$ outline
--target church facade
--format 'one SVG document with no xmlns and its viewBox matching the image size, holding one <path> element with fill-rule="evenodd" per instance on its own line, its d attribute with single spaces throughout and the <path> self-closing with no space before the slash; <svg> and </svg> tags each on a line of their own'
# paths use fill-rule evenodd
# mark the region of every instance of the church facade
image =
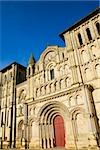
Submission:
<svg viewBox="0 0 100 150">
<path fill-rule="evenodd" d="M 76 23 L 59 35 L 65 42 L 65 47 L 53 46 L 48 46 L 41 55 L 38 61 L 36 63 L 33 56 L 30 57 L 27 68 L 15 62 L 9 65 L 0 71 L 0 144 L 1 148 L 9 148 L 15 147 L 19 149 L 25 148 L 44 149 L 58 147 L 62 147 L 71 150 L 91 149 L 95 150 L 99 149 L 100 145 L 100 22 L 100 18 L 99 9 L 97 9 L 91 13 L 87 16 Z"/>
</svg>

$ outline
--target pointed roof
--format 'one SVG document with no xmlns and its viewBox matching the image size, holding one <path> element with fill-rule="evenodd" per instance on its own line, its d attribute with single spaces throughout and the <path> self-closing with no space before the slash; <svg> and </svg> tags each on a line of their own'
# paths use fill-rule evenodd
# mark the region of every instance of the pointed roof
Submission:
<svg viewBox="0 0 100 150">
<path fill-rule="evenodd" d="M 28 65 L 32 65 L 36 63 L 34 62 L 36 62 L 34 56 L 33 58 L 33 54 L 32 53 L 29 59 Z"/>
</svg>

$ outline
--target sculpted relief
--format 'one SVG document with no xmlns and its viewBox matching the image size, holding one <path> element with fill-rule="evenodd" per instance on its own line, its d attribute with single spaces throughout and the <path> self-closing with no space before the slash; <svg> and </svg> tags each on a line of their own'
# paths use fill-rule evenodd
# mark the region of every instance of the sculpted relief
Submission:
<svg viewBox="0 0 100 150">
<path fill-rule="evenodd" d="M 53 51 L 51 51 L 47 53 L 44 59 L 45 64 L 51 62 L 49 61 L 54 61 L 56 58 L 56 53 Z"/>
</svg>

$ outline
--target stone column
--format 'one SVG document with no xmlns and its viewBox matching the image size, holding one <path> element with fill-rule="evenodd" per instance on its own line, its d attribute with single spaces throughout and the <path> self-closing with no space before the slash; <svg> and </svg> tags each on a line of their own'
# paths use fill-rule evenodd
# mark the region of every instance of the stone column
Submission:
<svg viewBox="0 0 100 150">
<path fill-rule="evenodd" d="M 43 144 L 43 148 L 46 149 L 46 145 L 45 132 L 45 126 L 46 125 L 42 124 L 42 134 Z"/>
<path fill-rule="evenodd" d="M 78 78 L 77 70 L 76 66 L 73 66 L 71 70 L 72 70 L 72 77 L 73 79 L 72 84 L 74 84 L 78 83 L 78 79 L 77 76 Z"/>
<path fill-rule="evenodd" d="M 5 128 L 3 123 L 2 128 L 2 139 L 4 143 L 4 128 Z"/>
<path fill-rule="evenodd" d="M 49 78 L 48 77 L 48 70 L 46 70 L 45 73 L 45 81 L 47 82 Z"/>
<path fill-rule="evenodd" d="M 16 133 L 15 129 L 16 131 L 16 107 L 15 109 L 16 105 L 15 107 L 15 102 L 13 102 L 13 107 L 12 105 L 13 109 L 13 118 L 12 131 L 12 148 L 15 148 L 15 143 Z"/>
<path fill-rule="evenodd" d="M 85 42 L 85 37 L 82 25 L 80 28 L 80 32 L 82 39 L 84 45 Z"/>
<path fill-rule="evenodd" d="M 13 128 L 12 130 L 13 126 L 13 112 L 12 101 L 10 104 L 9 117 L 9 146 L 11 149 L 12 143 L 12 138 Z"/>
<path fill-rule="evenodd" d="M 89 26 L 90 24 L 90 28 L 91 34 L 94 40 L 96 37 L 95 31 L 93 27 L 92 21 L 90 21 Z"/>
<path fill-rule="evenodd" d="M 95 142 L 94 142 L 96 146 L 96 142 L 99 147 L 100 145 L 100 131 L 99 124 L 97 116 L 94 102 L 92 94 L 93 90 L 93 88 L 89 85 L 85 85 L 84 87 L 85 97 L 86 97 L 85 101 L 85 105 L 86 109 L 89 119 L 90 123 L 91 131 L 90 131 L 94 138 Z"/>
<path fill-rule="evenodd" d="M 88 41 L 87 32 L 86 34 L 86 29 L 85 25 L 82 27 L 84 38 L 85 43 L 89 42 Z"/>
<path fill-rule="evenodd" d="M 54 147 L 53 142 L 54 135 L 53 134 L 53 126 L 54 125 L 50 124 L 50 136 L 51 144 L 51 148 L 53 148 Z"/>
<path fill-rule="evenodd" d="M 47 148 L 50 148 L 49 137 L 49 125 L 46 125 L 46 134 L 47 144 Z"/>
<path fill-rule="evenodd" d="M 24 130 L 24 134 L 25 144 L 25 148 L 27 148 L 27 140 L 28 140 L 27 136 L 28 132 L 27 134 L 28 130 L 27 132 L 28 119 L 28 113 L 27 115 L 28 109 L 27 111 L 28 107 L 26 103 L 24 103 L 24 128 L 25 126 Z"/>
<path fill-rule="evenodd" d="M 39 144 L 41 149 L 42 147 L 42 126 L 43 125 L 39 124 L 39 139 L 40 143 Z"/>
<path fill-rule="evenodd" d="M 11 124 L 10 125 L 11 121 L 11 107 L 10 106 L 9 111 L 8 124 L 9 129 L 8 133 L 9 135 L 8 136 L 8 140 L 10 143 L 10 136 Z"/>
</svg>

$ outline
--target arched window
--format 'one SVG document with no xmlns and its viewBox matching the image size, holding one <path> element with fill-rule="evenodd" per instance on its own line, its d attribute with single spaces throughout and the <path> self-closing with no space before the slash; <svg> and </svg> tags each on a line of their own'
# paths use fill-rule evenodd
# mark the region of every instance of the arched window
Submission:
<svg viewBox="0 0 100 150">
<path fill-rule="evenodd" d="M 97 21 L 96 26 L 96 28 L 99 35 L 100 35 L 100 25 Z"/>
<path fill-rule="evenodd" d="M 83 43 L 82 38 L 80 33 L 78 33 L 78 39 L 81 46 Z"/>
<path fill-rule="evenodd" d="M 88 38 L 89 41 L 93 39 L 92 38 L 91 33 L 89 28 L 87 28 L 86 31 Z"/>
<path fill-rule="evenodd" d="M 54 79 L 54 69 L 51 69 L 50 72 L 50 76 L 51 80 Z"/>
</svg>

